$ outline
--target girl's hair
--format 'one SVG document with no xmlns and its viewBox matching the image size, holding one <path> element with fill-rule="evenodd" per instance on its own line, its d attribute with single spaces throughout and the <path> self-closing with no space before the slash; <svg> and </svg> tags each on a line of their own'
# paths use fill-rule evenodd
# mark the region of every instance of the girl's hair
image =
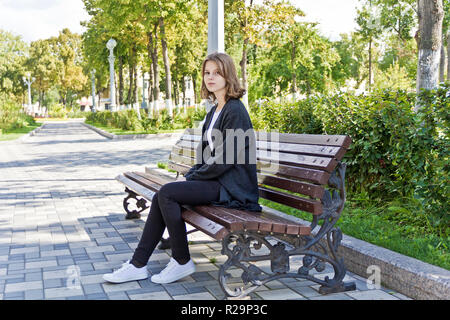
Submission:
<svg viewBox="0 0 450 320">
<path fill-rule="evenodd" d="M 216 98 L 213 92 L 210 92 L 207 88 L 204 81 L 204 77 L 205 67 L 207 61 L 213 61 L 217 64 L 218 68 L 218 72 L 226 81 L 226 87 L 225 100 L 227 101 L 231 98 L 235 98 L 239 99 L 245 94 L 245 90 L 241 86 L 238 79 L 236 70 L 235 65 L 232 59 L 228 54 L 224 53 L 214 52 L 206 57 L 202 64 L 202 76 L 201 97 L 204 99 L 208 99 L 214 101 Z"/>
</svg>

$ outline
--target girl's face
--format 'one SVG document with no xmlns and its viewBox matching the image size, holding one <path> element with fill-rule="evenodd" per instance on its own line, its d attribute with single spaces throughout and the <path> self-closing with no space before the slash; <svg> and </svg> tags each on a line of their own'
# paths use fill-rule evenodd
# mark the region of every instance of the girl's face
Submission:
<svg viewBox="0 0 450 320">
<path fill-rule="evenodd" d="M 205 65 L 203 80 L 208 90 L 209 91 L 215 94 L 217 98 L 217 93 L 223 93 L 225 92 L 226 82 L 225 78 L 222 77 L 219 73 L 219 69 L 215 61 L 207 61 Z"/>
</svg>

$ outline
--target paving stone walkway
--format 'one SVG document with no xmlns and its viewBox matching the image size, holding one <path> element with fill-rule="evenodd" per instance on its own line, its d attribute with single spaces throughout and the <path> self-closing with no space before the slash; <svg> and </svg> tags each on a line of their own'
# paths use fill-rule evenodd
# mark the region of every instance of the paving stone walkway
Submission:
<svg viewBox="0 0 450 320">
<path fill-rule="evenodd" d="M 175 138 L 147 140 L 108 140 L 76 121 L 48 123 L 38 134 L 15 141 L 0 142 L 0 300 L 49 299 L 110 299 L 117 300 L 140 299 L 200 299 L 204 300 L 224 299 L 217 278 L 218 268 L 225 258 L 220 252 L 221 244 L 198 232 L 189 235 L 191 255 L 197 266 L 197 272 L 173 284 L 161 285 L 152 283 L 149 279 L 121 284 L 111 284 L 103 282 L 102 275 L 115 269 L 131 257 L 140 237 L 147 215 L 138 220 L 125 220 L 122 204 L 124 195 L 123 188 L 114 178 L 117 174 L 130 170 L 144 170 L 145 166 L 155 166 L 158 161 L 166 161 Z M 341 299 L 351 300 L 392 299 L 397 300 L 410 299 L 401 294 L 385 288 L 369 289 L 364 278 L 348 272 L 347 279 L 356 281 L 357 291 L 325 295 L 318 294 L 318 285 L 308 281 L 289 280 L 271 281 L 250 295 L 252 299 Z M 151 273 L 156 273 L 163 269 L 170 259 L 170 250 L 156 250 L 147 266 Z"/>
</svg>

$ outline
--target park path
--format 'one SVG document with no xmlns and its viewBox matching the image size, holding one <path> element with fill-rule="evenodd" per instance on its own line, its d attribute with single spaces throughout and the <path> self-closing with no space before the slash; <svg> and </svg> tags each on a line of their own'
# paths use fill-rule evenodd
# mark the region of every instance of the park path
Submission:
<svg viewBox="0 0 450 320">
<path fill-rule="evenodd" d="M 144 170 L 145 166 L 155 166 L 158 161 L 165 162 L 177 137 L 140 140 L 110 140 L 87 128 L 77 121 L 46 123 L 43 129 L 34 135 L 14 141 L 0 142 L 0 299 L 115 299 L 222 299 L 223 295 L 217 281 L 217 269 L 224 259 L 220 252 L 221 244 L 214 241 L 195 241 L 212 239 L 199 233 L 189 235 L 194 242 L 190 247 L 191 254 L 197 266 L 197 273 L 173 284 L 163 285 L 153 284 L 149 279 L 114 285 L 103 282 L 102 275 L 113 270 L 130 258 L 139 240 L 146 218 L 146 214 L 139 220 L 125 221 L 122 201 L 124 196 L 123 187 L 114 179 L 119 173 L 130 170 Z M 315 284 L 308 281 L 287 280 L 270 282 L 252 295 L 252 299 L 408 299 L 403 295 L 384 288 L 368 290 L 365 279 L 348 272 L 348 280 L 356 280 L 358 291 L 323 296 L 318 293 Z M 156 250 L 147 266 L 151 273 L 160 272 L 170 258 L 170 251 Z"/>
</svg>

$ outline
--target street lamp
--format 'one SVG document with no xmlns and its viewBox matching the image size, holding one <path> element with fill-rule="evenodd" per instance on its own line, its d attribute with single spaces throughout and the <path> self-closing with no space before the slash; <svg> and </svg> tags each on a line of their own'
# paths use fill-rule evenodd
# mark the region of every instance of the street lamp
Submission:
<svg viewBox="0 0 450 320">
<path fill-rule="evenodd" d="M 116 107 L 115 96 L 115 90 L 114 69 L 114 59 L 115 61 L 113 50 L 117 44 L 117 42 L 112 38 L 107 42 L 106 47 L 110 50 L 110 54 L 108 58 L 110 65 L 110 103 L 111 111 L 114 111 L 115 105 Z"/>
<path fill-rule="evenodd" d="M 149 79 L 149 74 L 146 72 L 144 72 L 143 75 L 143 85 L 142 98 L 143 100 L 141 104 L 141 108 L 145 109 L 148 107 L 147 100 L 147 92 L 148 86 L 147 86 Z"/>
<path fill-rule="evenodd" d="M 96 112 L 95 94 L 95 77 L 96 69 L 93 69 L 91 72 L 91 78 L 92 82 L 91 86 L 92 92 L 92 112 Z"/>
<path fill-rule="evenodd" d="M 35 80 L 35 78 L 33 76 L 30 80 L 30 76 L 31 75 L 27 74 L 27 77 L 23 76 L 23 80 L 28 86 L 28 109 L 30 112 L 32 107 L 31 92 L 31 85 Z"/>
</svg>

